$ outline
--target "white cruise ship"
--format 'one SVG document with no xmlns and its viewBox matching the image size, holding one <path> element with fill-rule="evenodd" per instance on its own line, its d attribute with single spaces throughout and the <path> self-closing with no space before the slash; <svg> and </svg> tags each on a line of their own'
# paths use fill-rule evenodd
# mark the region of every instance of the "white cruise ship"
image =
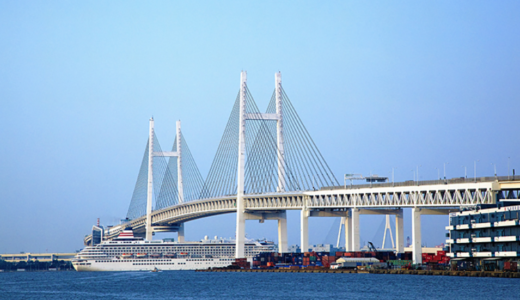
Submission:
<svg viewBox="0 0 520 300">
<path fill-rule="evenodd" d="M 127 229 L 120 233 L 118 237 L 110 241 L 106 241 L 94 246 L 88 246 L 79 252 L 71 262 L 77 271 L 141 271 L 164 270 L 194 270 L 228 266 L 235 261 L 235 242 L 216 238 L 212 240 L 206 238 L 199 242 L 176 242 L 169 240 L 146 241 L 138 237 L 134 237 L 132 230 Z M 245 254 L 249 261 L 254 256 L 262 252 L 272 252 L 277 250 L 272 242 L 262 241 L 250 241 L 245 243 Z"/>
</svg>

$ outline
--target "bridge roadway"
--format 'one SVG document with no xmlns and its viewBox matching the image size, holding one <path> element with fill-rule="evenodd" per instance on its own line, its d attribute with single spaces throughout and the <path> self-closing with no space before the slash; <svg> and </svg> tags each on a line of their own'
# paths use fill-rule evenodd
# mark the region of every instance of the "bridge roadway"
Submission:
<svg viewBox="0 0 520 300">
<path fill-rule="evenodd" d="M 345 217 L 345 229 L 346 250 L 359 250 L 359 214 L 396 214 L 396 229 L 397 251 L 401 251 L 404 247 L 403 224 L 402 220 L 403 208 L 412 208 L 412 224 L 414 243 L 420 250 L 420 215 L 427 214 L 447 214 L 466 206 L 496 203 L 500 191 L 520 190 L 520 180 L 509 180 L 505 177 L 485 177 L 472 181 L 462 179 L 376 184 L 325 188 L 317 191 L 309 191 L 263 194 L 248 194 L 244 195 L 246 218 L 259 220 L 272 219 L 281 219 L 286 210 L 300 210 L 302 227 L 301 234 L 302 250 L 308 245 L 308 217 Z M 193 220 L 221 214 L 236 212 L 236 194 L 223 197 L 197 200 L 154 211 L 151 215 L 153 230 L 157 232 L 176 231 L 181 224 Z M 106 229 L 104 234 L 107 239 L 115 238 L 124 227 L 131 226 L 137 236 L 144 235 L 146 224 L 146 215 L 128 222 Z M 92 235 L 87 235 L 84 241 L 86 245 L 91 244 Z M 420 260 L 420 251 L 416 249 L 418 256 L 413 256 Z"/>
</svg>

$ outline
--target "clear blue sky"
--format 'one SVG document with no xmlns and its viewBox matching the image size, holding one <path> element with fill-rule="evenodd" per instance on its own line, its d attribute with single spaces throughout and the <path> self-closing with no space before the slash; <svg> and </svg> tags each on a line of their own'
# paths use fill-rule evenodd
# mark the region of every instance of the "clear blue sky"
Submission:
<svg viewBox="0 0 520 300">
<path fill-rule="evenodd" d="M 0 252 L 74 251 L 82 247 L 82 240 L 99 216 L 103 225 L 115 223 L 126 215 L 147 138 L 148 120 L 152 114 L 156 121 L 156 130 L 164 148 L 172 146 L 176 119 L 182 119 L 184 135 L 204 177 L 208 171 L 238 90 L 240 70 L 247 70 L 249 87 L 261 110 L 265 109 L 274 87 L 274 73 L 281 70 L 285 89 L 325 158 L 340 181 L 344 173 L 378 174 L 388 176 L 394 166 L 396 180 L 411 180 L 416 165 L 420 165 L 420 179 L 435 179 L 446 161 L 448 177 L 464 176 L 464 166 L 472 176 L 475 159 L 479 176 L 492 175 L 494 162 L 500 175 L 506 175 L 509 156 L 512 168 L 520 168 L 518 117 L 520 104 L 520 1 L 152 1 L 0 1 Z M 234 214 L 186 223 L 187 238 L 193 240 L 207 236 L 234 236 Z M 429 245 L 443 243 L 447 217 L 423 217 L 423 241 Z M 362 240 L 381 243 L 382 237 L 376 234 L 383 217 L 362 217 L 361 222 Z M 272 221 L 261 224 L 249 220 L 247 227 L 248 236 L 276 239 L 276 223 Z M 320 218 L 310 220 L 311 244 L 327 242 L 324 238 L 334 221 Z M 289 243 L 299 243 L 298 213 L 289 213 Z M 410 235 L 409 212 L 405 211 L 405 236 Z"/>
</svg>

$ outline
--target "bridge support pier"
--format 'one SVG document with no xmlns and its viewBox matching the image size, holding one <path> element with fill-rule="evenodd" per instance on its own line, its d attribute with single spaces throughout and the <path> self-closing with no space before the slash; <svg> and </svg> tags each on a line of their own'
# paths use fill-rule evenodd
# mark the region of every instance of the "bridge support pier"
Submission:
<svg viewBox="0 0 520 300">
<path fill-rule="evenodd" d="M 184 223 L 181 223 L 178 230 L 178 242 L 184 242 L 185 240 Z"/>
<path fill-rule="evenodd" d="M 412 208 L 412 255 L 414 264 L 418 264 L 422 263 L 422 256 L 421 233 L 421 208 Z"/>
<path fill-rule="evenodd" d="M 301 247 L 302 254 L 304 252 L 308 252 L 309 247 L 308 240 L 308 225 L 309 211 L 305 209 L 301 209 L 301 217 L 300 219 L 301 223 L 300 229 Z"/>
<path fill-rule="evenodd" d="M 279 253 L 284 253 L 288 252 L 287 228 L 287 215 L 285 210 L 278 219 L 278 243 Z"/>
<path fill-rule="evenodd" d="M 236 246 L 235 258 L 243 258 L 245 254 L 245 215 L 243 207 L 244 207 L 243 203 L 237 205 L 236 222 Z M 241 195 L 237 197 L 237 203 L 243 202 L 243 198 Z"/>
<path fill-rule="evenodd" d="M 351 237 L 352 240 L 351 245 L 352 251 L 360 251 L 360 242 L 359 225 L 359 221 L 360 209 L 356 208 L 352 208 L 351 211 L 351 228 L 352 232 Z"/>
<path fill-rule="evenodd" d="M 353 239 L 352 238 L 352 223 L 351 212 L 352 211 L 348 210 L 346 212 L 346 216 L 341 219 L 344 221 L 345 246 L 346 251 L 352 251 L 353 247 L 352 246 Z"/>
<path fill-rule="evenodd" d="M 396 252 L 399 253 L 403 253 L 404 251 L 404 230 L 403 213 L 403 209 L 398 209 L 395 214 L 396 220 Z"/>
</svg>

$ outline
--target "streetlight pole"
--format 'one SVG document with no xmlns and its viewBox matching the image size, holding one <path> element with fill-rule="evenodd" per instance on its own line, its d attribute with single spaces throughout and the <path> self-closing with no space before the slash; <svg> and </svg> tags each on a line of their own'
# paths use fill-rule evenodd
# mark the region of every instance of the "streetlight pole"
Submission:
<svg viewBox="0 0 520 300">
<path fill-rule="evenodd" d="M 475 162 L 474 160 L 474 179 L 476 183 L 476 163 L 480 160 L 476 160 Z"/>
<path fill-rule="evenodd" d="M 508 157 L 508 181 L 510 178 L 510 157 Z"/>
<path fill-rule="evenodd" d="M 465 166 L 463 166 L 465 170 L 465 179 L 467 179 L 467 167 Z"/>
<path fill-rule="evenodd" d="M 419 185 L 419 167 L 423 166 L 422 165 L 418 165 L 417 168 L 417 185 Z"/>
<path fill-rule="evenodd" d="M 441 180 L 440 176 L 440 172 L 439 168 L 436 167 L 435 169 L 438 171 L 438 180 Z"/>
<path fill-rule="evenodd" d="M 446 163 L 445 161 L 444 166 L 444 180 L 446 180 L 446 165 L 450 163 Z"/>
<path fill-rule="evenodd" d="M 414 183 L 416 181 L 415 174 L 415 170 L 412 169 L 411 171 L 413 172 L 413 177 Z"/>
<path fill-rule="evenodd" d="M 495 163 L 491 163 L 494 167 L 494 173 L 495 179 L 497 177 L 496 166 L 496 164 Z"/>
</svg>

